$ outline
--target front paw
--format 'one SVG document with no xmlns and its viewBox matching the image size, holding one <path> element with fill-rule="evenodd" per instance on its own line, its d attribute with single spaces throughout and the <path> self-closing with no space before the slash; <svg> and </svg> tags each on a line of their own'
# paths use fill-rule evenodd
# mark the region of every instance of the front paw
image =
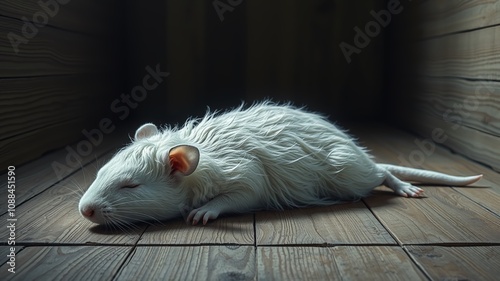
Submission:
<svg viewBox="0 0 500 281">
<path fill-rule="evenodd" d="M 215 220 L 219 215 L 219 211 L 213 210 L 211 210 L 205 207 L 201 207 L 196 209 L 195 209 L 190 212 L 187 219 L 187 223 L 192 222 L 192 225 L 196 225 L 202 218 L 203 222 L 203 226 L 207 224 L 209 220 Z"/>
</svg>

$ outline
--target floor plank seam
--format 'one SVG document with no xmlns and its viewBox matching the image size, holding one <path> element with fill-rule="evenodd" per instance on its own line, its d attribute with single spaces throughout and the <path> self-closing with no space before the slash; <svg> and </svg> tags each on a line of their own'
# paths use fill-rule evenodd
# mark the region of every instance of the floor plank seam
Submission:
<svg viewBox="0 0 500 281">
<path fill-rule="evenodd" d="M 20 243 L 16 242 L 16 246 L 23 247 L 60 247 L 64 246 L 73 247 L 103 247 L 101 246 L 108 247 L 132 247 L 136 244 L 124 244 L 102 243 L 53 243 L 31 242 L 24 242 Z M 5 243 L 1 243 L 0 246 L 9 246 Z"/>
<path fill-rule="evenodd" d="M 147 230 L 149 226 L 144 228 L 138 237 L 133 246 L 131 246 L 131 248 L 127 255 L 122 262 L 118 267 L 116 271 L 111 278 L 111 280 L 116 280 L 120 274 L 130 261 L 135 252 L 136 252 L 137 246 L 139 243 L 144 234 Z"/>
<path fill-rule="evenodd" d="M 451 247 L 455 248 L 478 247 L 495 247 L 500 246 L 500 243 L 493 242 L 489 243 L 487 242 L 447 242 L 445 243 L 416 243 L 404 244 L 403 247 L 413 246 L 430 247 Z"/>
<path fill-rule="evenodd" d="M 257 247 L 276 247 L 276 248 L 280 247 L 284 248 L 289 247 L 291 248 L 296 247 L 301 247 L 320 248 L 324 248 L 347 247 L 378 247 L 376 246 L 383 247 L 396 247 L 401 248 L 401 246 L 397 244 L 385 243 L 368 243 L 364 244 L 350 243 L 345 243 L 337 244 L 329 243 L 325 244 L 325 243 L 321 244 L 317 243 L 319 244 L 258 244 Z"/>
<path fill-rule="evenodd" d="M 453 189 L 457 192 L 463 196 L 467 198 L 473 202 L 477 205 L 493 214 L 494 215 L 500 218 L 500 214 L 491 209 L 486 206 L 485 206 L 480 202 L 476 200 L 475 200 L 466 194 L 460 191 L 461 188 L 464 188 L 462 187 L 460 188 L 454 187 L 451 188 Z M 481 186 L 480 188 L 482 188 Z M 486 186 L 485 188 L 487 188 Z"/>
<path fill-rule="evenodd" d="M 255 280 L 259 281 L 259 277 L 258 270 L 259 270 L 258 265 L 259 260 L 258 255 L 257 233 L 257 216 L 255 212 L 252 214 L 253 218 L 253 268 L 254 276 Z"/>
<path fill-rule="evenodd" d="M 116 271 L 113 275 L 110 280 L 117 280 L 118 276 L 131 260 L 137 248 L 135 247 L 131 247 L 130 251 L 126 254 L 128 255 L 126 256 L 118 267 Z"/>
<path fill-rule="evenodd" d="M 346 247 L 398 247 L 400 248 L 412 246 L 446 247 L 499 247 L 500 243 L 492 242 L 457 242 L 435 243 L 412 243 L 404 244 L 401 246 L 397 244 L 385 243 L 370 243 L 362 244 L 350 243 L 334 244 L 330 243 L 326 244 L 262 244 L 238 243 L 198 243 L 164 244 L 151 243 L 145 244 L 127 244 L 105 243 L 49 243 L 27 242 L 22 243 L 16 243 L 16 246 L 21 247 L 193 247 L 214 246 L 237 247 L 243 247 L 248 246 L 256 248 L 263 247 L 312 247 L 323 248 Z M 6 243 L 1 243 L 0 246 L 10 246 Z"/>
<path fill-rule="evenodd" d="M 431 275 L 426 271 L 424 266 L 418 262 L 418 261 L 410 252 L 406 246 L 401 246 L 402 249 L 407 256 L 413 263 L 418 269 L 429 281 L 433 280 Z"/>
<path fill-rule="evenodd" d="M 362 201 L 365 206 L 374 217 L 384 229 L 392 238 L 395 242 L 395 243 L 401 247 L 403 246 L 401 242 L 397 237 L 383 222 L 376 214 L 371 208 L 365 200 L 365 199 L 360 200 Z"/>
<path fill-rule="evenodd" d="M 149 243 L 147 244 L 139 244 L 135 246 L 138 247 L 195 247 L 214 246 L 235 247 L 243 247 L 248 246 L 252 247 L 256 246 L 254 244 L 246 243 L 189 243 L 171 244 L 173 243 L 163 244 Z"/>
<path fill-rule="evenodd" d="M 253 236 L 254 240 L 253 238 L 254 244 L 253 242 L 255 249 L 257 246 L 257 228 L 256 217 L 256 213 L 251 214 L 253 215 Z"/>
</svg>

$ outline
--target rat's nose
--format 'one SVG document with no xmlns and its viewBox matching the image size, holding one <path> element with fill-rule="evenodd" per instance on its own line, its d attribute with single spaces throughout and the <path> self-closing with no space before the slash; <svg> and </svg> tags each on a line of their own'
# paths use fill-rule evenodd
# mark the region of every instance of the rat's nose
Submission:
<svg viewBox="0 0 500 281">
<path fill-rule="evenodd" d="M 94 214 L 94 209 L 91 207 L 83 207 L 80 211 L 82 215 L 83 216 L 87 218 L 91 218 Z"/>
</svg>

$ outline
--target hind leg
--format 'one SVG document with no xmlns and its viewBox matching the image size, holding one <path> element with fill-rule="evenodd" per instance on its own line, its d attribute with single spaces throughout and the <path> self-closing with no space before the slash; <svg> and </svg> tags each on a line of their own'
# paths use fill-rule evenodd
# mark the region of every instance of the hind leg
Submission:
<svg viewBox="0 0 500 281">
<path fill-rule="evenodd" d="M 404 182 L 397 178 L 389 172 L 387 171 L 385 180 L 384 181 L 384 185 L 388 186 L 390 188 L 397 194 L 404 197 L 420 197 L 422 196 L 424 191 L 420 188 L 409 183 Z"/>
</svg>

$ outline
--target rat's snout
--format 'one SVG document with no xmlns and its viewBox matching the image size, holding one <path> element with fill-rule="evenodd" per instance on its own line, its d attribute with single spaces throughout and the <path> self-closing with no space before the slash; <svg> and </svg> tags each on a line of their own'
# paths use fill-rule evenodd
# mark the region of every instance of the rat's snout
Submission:
<svg viewBox="0 0 500 281">
<path fill-rule="evenodd" d="M 87 219 L 93 222 L 99 223 L 97 216 L 98 218 L 97 211 L 96 213 L 97 208 L 95 205 L 89 204 L 81 204 L 79 208 L 79 211 L 82 216 Z"/>
<path fill-rule="evenodd" d="M 93 204 L 81 204 L 79 208 L 79 211 L 82 216 L 86 219 L 90 221 L 98 224 L 102 224 L 109 220 L 109 217 L 110 211 L 105 210 L 104 211 L 102 206 L 97 205 Z"/>
<path fill-rule="evenodd" d="M 80 199 L 78 207 L 78 210 L 82 217 L 92 222 L 99 224 L 103 224 L 107 222 L 109 218 L 110 208 L 102 192 L 99 192 L 99 186 L 95 186 L 94 182 L 87 190 L 84 194 Z"/>
<path fill-rule="evenodd" d="M 95 210 L 96 209 L 91 206 L 85 206 L 80 209 L 80 214 L 81 212 L 82 216 L 88 219 L 90 219 L 94 216 Z"/>
<path fill-rule="evenodd" d="M 86 193 L 81 199 L 79 205 L 78 210 L 81 215 L 86 219 L 92 222 L 96 223 L 101 224 L 106 222 L 107 216 L 105 216 L 110 214 L 109 208 L 104 202 L 94 199 L 93 196 L 88 196 Z M 107 209 L 109 211 L 103 211 Z"/>
</svg>

